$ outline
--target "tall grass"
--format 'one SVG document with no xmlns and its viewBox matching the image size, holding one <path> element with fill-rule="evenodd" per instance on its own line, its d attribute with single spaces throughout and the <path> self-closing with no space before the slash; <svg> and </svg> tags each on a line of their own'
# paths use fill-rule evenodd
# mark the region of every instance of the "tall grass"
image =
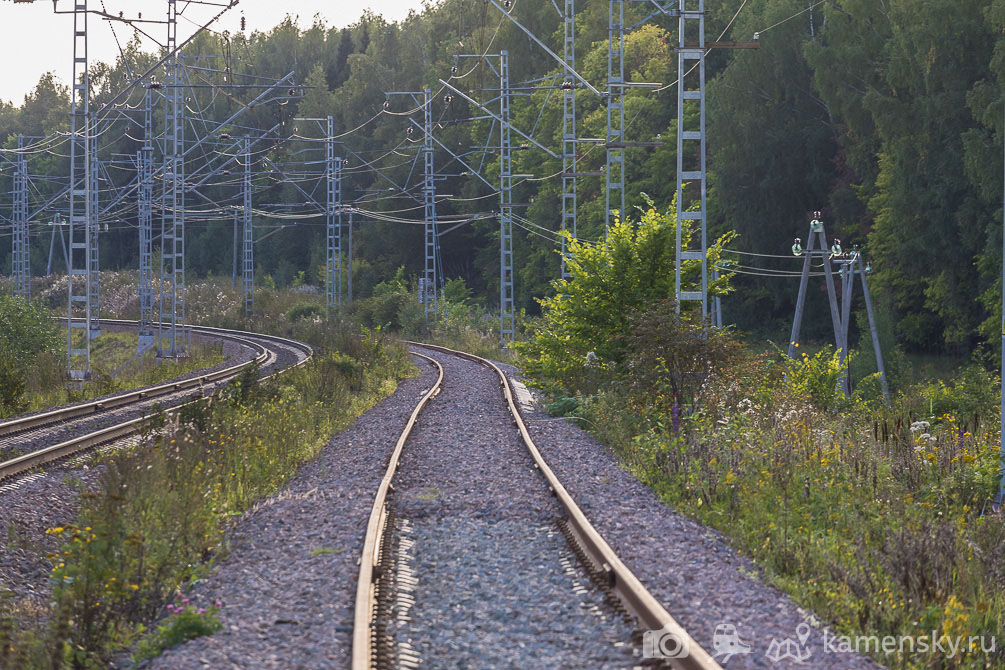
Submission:
<svg viewBox="0 0 1005 670">
<path fill-rule="evenodd" d="M 379 334 L 329 327 L 308 326 L 296 334 L 317 346 L 314 361 L 271 382 L 257 384 L 253 369 L 202 405 L 192 406 L 175 418 L 161 421 L 146 445 L 108 457 L 97 492 L 84 494 L 77 522 L 49 531 L 63 539 L 63 549 L 48 557 L 52 564 L 53 603 L 46 625 L 34 629 L 17 625 L 15 604 L 9 602 L 0 618 L 0 667 L 64 668 L 98 667 L 119 649 L 132 644 L 143 635 L 147 622 L 162 613 L 179 587 L 203 573 L 216 558 L 226 552 L 226 530 L 234 518 L 258 500 L 277 491 L 304 462 L 314 457 L 332 434 L 346 427 L 354 418 L 395 389 L 395 380 L 411 371 L 404 349 Z M 200 616 L 179 608 L 171 617 Z"/>
<path fill-rule="evenodd" d="M 697 411 L 676 421 L 648 399 L 609 390 L 584 400 L 578 412 L 589 420 L 588 427 L 613 448 L 628 469 L 673 507 L 723 531 L 735 546 L 763 566 L 773 582 L 842 633 L 850 635 L 963 637 L 997 637 L 995 651 L 986 655 L 979 647 L 951 659 L 940 652 L 876 654 L 878 661 L 895 668 L 1005 668 L 1002 632 L 1005 621 L 1005 526 L 1001 515 L 992 515 L 990 504 L 997 489 L 999 449 L 996 410 L 998 382 L 976 367 L 966 370 L 952 383 L 932 382 L 908 388 L 890 408 L 862 400 L 816 402 L 809 391 L 825 383 L 833 390 L 832 366 L 811 357 L 787 364 L 767 356 L 743 357 L 707 381 Z"/>
</svg>

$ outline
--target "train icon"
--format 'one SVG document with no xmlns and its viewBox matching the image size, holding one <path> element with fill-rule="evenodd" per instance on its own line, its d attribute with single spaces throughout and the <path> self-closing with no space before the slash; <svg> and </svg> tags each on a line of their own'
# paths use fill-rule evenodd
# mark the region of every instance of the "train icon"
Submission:
<svg viewBox="0 0 1005 670">
<path fill-rule="evenodd" d="M 712 645 L 715 652 L 713 656 L 717 658 L 723 654 L 722 663 L 726 663 L 733 655 L 753 653 L 751 646 L 741 641 L 738 636 L 735 625 L 730 624 L 719 624 L 716 628 L 713 637 Z"/>
</svg>

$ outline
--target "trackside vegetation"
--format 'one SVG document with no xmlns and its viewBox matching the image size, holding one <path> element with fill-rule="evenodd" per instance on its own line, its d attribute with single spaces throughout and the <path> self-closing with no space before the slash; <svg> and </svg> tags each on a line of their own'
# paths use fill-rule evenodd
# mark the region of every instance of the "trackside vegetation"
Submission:
<svg viewBox="0 0 1005 670">
<path fill-rule="evenodd" d="M 51 564 L 52 605 L 34 628 L 12 602 L 0 603 L 0 667 L 56 669 L 107 667 L 108 660 L 131 647 L 137 660 L 157 655 L 168 646 L 218 629 L 215 613 L 222 603 L 190 603 L 178 590 L 204 573 L 227 549 L 226 530 L 252 503 L 278 491 L 302 463 L 314 457 L 332 434 L 345 429 L 354 418 L 395 390 L 397 380 L 412 371 L 403 348 L 379 331 L 305 322 L 285 333 L 315 346 L 314 361 L 268 382 L 257 382 L 257 370 L 251 369 L 203 404 L 189 406 L 177 416 L 156 420 L 144 445 L 95 459 L 102 470 L 98 484 L 81 492 L 81 507 L 76 522 L 47 531 L 63 540 L 61 549 L 47 557 Z"/>
<path fill-rule="evenodd" d="M 605 244 L 571 244 L 570 279 L 556 282 L 556 296 L 541 300 L 542 317 L 528 324 L 528 340 L 517 344 L 521 365 L 553 399 L 553 413 L 571 415 L 612 449 L 623 464 L 671 507 L 725 533 L 736 549 L 757 561 L 765 577 L 841 634 L 850 635 L 968 637 L 999 637 L 995 651 L 973 647 L 950 659 L 936 651 L 886 655 L 874 649 L 878 661 L 891 668 L 1004 668 L 1001 634 L 1005 611 L 1005 521 L 991 510 L 999 472 L 998 407 L 1000 380 L 976 362 L 963 368 L 953 380 L 902 383 L 889 407 L 883 403 L 875 375 L 860 381 L 850 399 L 834 393 L 838 379 L 848 371 L 832 348 L 800 353 L 792 360 L 779 350 L 757 353 L 735 332 L 710 328 L 697 315 L 673 303 L 673 255 L 659 257 L 659 265 L 647 263 L 671 223 L 650 209 L 637 222 L 627 221 L 612 228 Z"/>
</svg>

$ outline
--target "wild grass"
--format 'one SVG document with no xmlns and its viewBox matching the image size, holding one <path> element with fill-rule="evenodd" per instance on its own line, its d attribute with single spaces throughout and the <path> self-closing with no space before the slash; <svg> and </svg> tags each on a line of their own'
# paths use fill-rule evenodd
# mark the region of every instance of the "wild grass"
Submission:
<svg viewBox="0 0 1005 670">
<path fill-rule="evenodd" d="M 305 325 L 293 334 L 316 345 L 314 361 L 264 385 L 255 382 L 255 371 L 249 371 L 204 405 L 191 406 L 178 417 L 153 425 L 149 443 L 108 457 L 96 492 L 83 492 L 79 519 L 72 525 L 50 529 L 64 541 L 60 552 L 50 556 L 53 605 L 44 628 L 18 627 L 10 606 L 0 617 L 0 667 L 65 668 L 98 667 L 118 651 L 140 641 L 138 657 L 159 651 L 169 642 L 211 629 L 213 623 L 197 611 L 167 609 L 179 588 L 202 574 L 226 549 L 226 529 L 255 502 L 278 491 L 302 463 L 315 457 L 328 439 L 368 408 L 394 391 L 396 380 L 413 370 L 402 347 L 377 332 L 365 333 L 353 329 Z M 146 634 L 148 621 L 164 618 L 152 633 Z"/>
<path fill-rule="evenodd" d="M 225 360 L 220 342 L 193 342 L 188 356 L 174 360 L 157 358 L 155 351 L 148 351 L 138 356 L 136 352 L 137 341 L 135 333 L 119 332 L 106 332 L 92 342 L 92 376 L 82 389 L 70 389 L 65 382 L 66 361 L 64 355 L 43 354 L 36 359 L 33 372 L 26 385 L 23 403 L 24 411 L 37 411 L 72 402 L 84 401 L 115 393 L 158 384 L 194 371 L 211 367 Z"/>
<path fill-rule="evenodd" d="M 646 398 L 610 388 L 583 400 L 577 413 L 589 420 L 584 425 L 612 447 L 628 469 L 672 506 L 724 532 L 735 546 L 762 566 L 771 581 L 844 635 L 962 637 L 965 646 L 971 636 L 983 637 L 987 645 L 996 637 L 996 649 L 988 654 L 978 646 L 950 659 L 941 652 L 874 654 L 886 667 L 919 670 L 934 668 L 1005 668 L 1002 632 L 1005 621 L 1005 527 L 1002 516 L 993 514 L 991 503 L 997 491 L 999 467 L 998 382 L 978 367 L 966 368 L 954 381 L 917 384 L 898 396 L 891 407 L 859 398 L 820 404 L 809 389 L 835 386 L 827 355 L 787 364 L 768 354 L 739 358 L 707 380 L 695 411 L 676 416 L 662 408 L 658 386 Z"/>
</svg>

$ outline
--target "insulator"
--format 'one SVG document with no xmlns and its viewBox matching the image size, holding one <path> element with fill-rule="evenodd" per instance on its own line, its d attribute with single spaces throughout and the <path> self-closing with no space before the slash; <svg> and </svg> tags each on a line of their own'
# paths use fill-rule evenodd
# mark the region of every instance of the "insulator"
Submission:
<svg viewBox="0 0 1005 670">
<path fill-rule="evenodd" d="M 246 19 L 244 15 L 242 14 L 240 18 L 240 29 L 243 33 L 246 29 Z"/>
<path fill-rule="evenodd" d="M 395 189 L 392 187 L 388 187 L 387 191 L 389 192 L 393 192 Z"/>
<path fill-rule="evenodd" d="M 873 272 L 873 268 L 871 264 L 872 263 L 867 263 L 865 267 L 865 273 L 870 276 Z"/>
<path fill-rule="evenodd" d="M 124 12 L 122 11 L 120 11 L 118 16 L 119 16 L 120 19 L 124 18 Z"/>
<path fill-rule="evenodd" d="M 794 256 L 798 256 L 802 254 L 803 250 L 801 243 L 801 239 L 796 237 L 792 246 L 792 252 Z"/>
<path fill-rule="evenodd" d="M 842 255 L 842 249 L 841 244 L 839 239 L 835 238 L 833 243 L 831 249 L 832 254 L 837 255 Z"/>
<path fill-rule="evenodd" d="M 293 96 L 296 94 L 296 90 L 293 88 L 289 88 L 288 90 L 288 94 L 289 96 Z"/>
<path fill-rule="evenodd" d="M 228 140 L 232 137 L 227 133 L 223 133 L 218 137 L 222 140 Z"/>
<path fill-rule="evenodd" d="M 507 10 L 511 9 L 512 5 L 512 0 L 504 0 L 503 7 Z"/>
<path fill-rule="evenodd" d="M 455 65 L 451 67 L 451 72 L 450 70 L 451 76 L 455 76 L 457 73 L 458 67 Z"/>
<path fill-rule="evenodd" d="M 562 84 L 561 85 L 561 89 L 564 90 L 571 90 L 574 88 L 573 83 L 569 80 L 564 80 Z"/>
<path fill-rule="evenodd" d="M 452 95 L 448 94 L 446 94 L 443 99 L 444 103 L 448 105 L 452 102 Z"/>
<path fill-rule="evenodd" d="M 386 99 L 383 103 L 383 109 L 385 110 L 389 109 L 389 101 L 387 100 Z"/>
<path fill-rule="evenodd" d="M 412 127 L 408 127 L 406 131 L 406 134 L 410 136 L 411 135 L 413 134 L 414 130 Z"/>
<path fill-rule="evenodd" d="M 189 103 L 192 101 L 191 97 L 187 96 L 185 98 L 185 102 L 188 103 Z"/>
</svg>

